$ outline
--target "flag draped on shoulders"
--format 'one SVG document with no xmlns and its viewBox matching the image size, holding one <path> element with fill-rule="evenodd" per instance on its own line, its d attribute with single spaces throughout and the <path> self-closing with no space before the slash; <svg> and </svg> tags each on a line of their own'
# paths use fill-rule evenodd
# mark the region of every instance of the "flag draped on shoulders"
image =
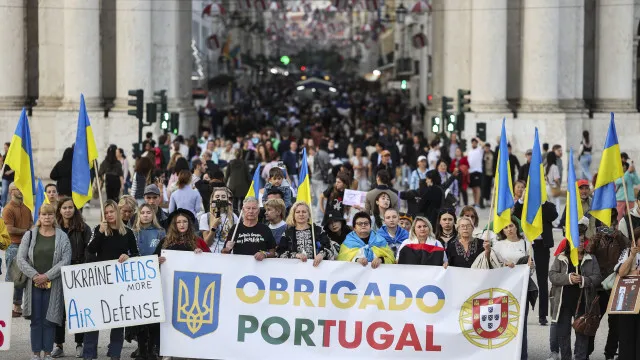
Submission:
<svg viewBox="0 0 640 360">
<path fill-rule="evenodd" d="M 511 209 L 514 204 L 514 200 L 508 150 L 505 124 L 505 120 L 503 119 L 495 179 L 494 195 L 493 232 L 497 233 L 511 222 Z"/>
<path fill-rule="evenodd" d="M 348 234 L 345 240 L 341 245 L 337 260 L 342 261 L 353 261 L 357 257 L 366 257 L 369 262 L 373 261 L 377 257 L 383 258 L 385 264 L 391 264 L 395 263 L 395 260 L 393 252 L 382 237 L 378 237 L 375 231 L 371 231 L 367 245 L 353 230 L 352 232 Z"/>
<path fill-rule="evenodd" d="M 535 132 L 534 143 L 532 149 L 532 156 L 524 196 L 524 200 L 522 214 L 522 228 L 526 238 L 532 241 L 540 236 L 543 231 L 542 210 L 542 206 L 547 200 L 547 194 L 545 184 L 545 176 L 538 134 L 538 130 L 536 127 Z"/>
<path fill-rule="evenodd" d="M 311 182 L 308 170 L 308 165 L 306 147 L 302 154 L 302 160 L 299 177 L 299 183 L 297 195 L 297 200 L 305 202 L 308 206 L 312 207 L 311 192 Z"/>
<path fill-rule="evenodd" d="M 619 144 L 614 119 L 614 114 L 612 111 L 608 132 L 605 142 L 604 149 L 600 163 L 591 206 L 589 213 L 608 226 L 611 226 L 611 209 L 616 207 L 616 194 L 615 181 L 624 175 Z"/>
<path fill-rule="evenodd" d="M 33 212 L 35 208 L 35 196 L 36 192 L 32 148 L 29 124 L 27 115 L 25 109 L 23 108 L 18 124 L 12 138 L 11 143 L 5 158 L 5 164 L 11 167 L 14 172 L 14 183 L 23 195 L 23 203 Z"/>
<path fill-rule="evenodd" d="M 403 228 L 398 225 L 396 229 L 395 236 L 393 237 L 389 234 L 387 226 L 383 225 L 377 232 L 377 236 L 382 238 L 386 241 L 389 246 L 399 246 L 404 241 L 409 238 L 409 232 Z"/>
<path fill-rule="evenodd" d="M 72 171 L 72 178 L 71 182 L 72 190 L 72 198 L 76 208 L 82 208 L 93 196 L 92 190 L 91 171 L 94 167 L 94 163 L 98 158 L 98 152 L 90 121 L 87 113 L 83 94 L 81 95 L 76 137 L 75 143 L 73 148 Z"/>
<path fill-rule="evenodd" d="M 580 241 L 578 227 L 578 222 L 583 216 L 583 210 L 581 201 L 579 195 L 579 188 L 575 173 L 573 158 L 573 149 L 571 149 L 569 158 L 567 186 L 566 205 L 566 237 L 571 249 L 571 260 L 574 266 L 578 266 L 578 248 L 580 245 Z"/>
<path fill-rule="evenodd" d="M 248 191 L 245 197 L 245 198 L 252 197 L 259 199 L 260 183 L 260 177 L 261 171 L 260 173 L 261 164 L 258 164 L 258 166 L 255 171 L 253 177 L 253 178 Z"/>
</svg>

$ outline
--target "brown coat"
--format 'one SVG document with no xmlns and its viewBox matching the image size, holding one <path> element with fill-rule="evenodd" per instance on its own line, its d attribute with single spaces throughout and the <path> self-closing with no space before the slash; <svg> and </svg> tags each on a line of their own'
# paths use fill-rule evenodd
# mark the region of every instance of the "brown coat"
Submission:
<svg viewBox="0 0 640 360">
<path fill-rule="evenodd" d="M 588 252 L 595 257 L 599 265 L 600 273 L 604 279 L 612 273 L 616 264 L 617 264 L 622 251 L 630 246 L 630 242 L 620 231 L 616 230 L 612 235 L 607 235 L 601 232 L 597 232 L 589 241 Z"/>
</svg>

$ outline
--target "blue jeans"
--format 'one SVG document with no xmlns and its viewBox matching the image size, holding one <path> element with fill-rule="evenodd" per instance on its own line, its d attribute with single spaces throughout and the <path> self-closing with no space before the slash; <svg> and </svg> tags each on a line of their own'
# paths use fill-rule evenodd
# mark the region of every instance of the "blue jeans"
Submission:
<svg viewBox="0 0 640 360">
<path fill-rule="evenodd" d="M 124 339 L 124 328 L 115 328 L 110 330 L 110 341 L 108 348 L 109 356 L 114 357 L 120 357 L 122 351 Z M 97 348 L 99 335 L 99 331 L 92 331 L 84 334 L 84 339 L 83 358 L 97 358 Z"/>
<path fill-rule="evenodd" d="M 591 176 L 590 167 L 592 160 L 592 155 L 590 154 L 582 154 L 579 159 L 581 166 L 581 174 L 580 178 L 583 179 L 590 181 L 592 180 Z"/>
<path fill-rule="evenodd" d="M 9 187 L 10 183 L 8 180 L 3 179 L 2 182 L 2 194 L 1 201 L 3 206 L 5 206 L 8 202 Z"/>
<path fill-rule="evenodd" d="M 17 254 L 19 246 L 18 244 L 10 244 L 5 253 L 5 259 L 7 270 L 11 265 Z M 15 305 L 21 305 L 23 296 L 23 288 L 14 288 L 13 303 Z M 9 277 L 9 272 L 7 272 L 5 280 L 9 282 L 13 280 Z"/>
<path fill-rule="evenodd" d="M 40 289 L 33 286 L 32 293 L 32 309 L 30 331 L 32 352 L 37 353 L 43 352 L 48 353 L 52 353 L 56 324 L 47 320 L 46 316 L 49 305 L 51 290 L 49 289 Z"/>
</svg>

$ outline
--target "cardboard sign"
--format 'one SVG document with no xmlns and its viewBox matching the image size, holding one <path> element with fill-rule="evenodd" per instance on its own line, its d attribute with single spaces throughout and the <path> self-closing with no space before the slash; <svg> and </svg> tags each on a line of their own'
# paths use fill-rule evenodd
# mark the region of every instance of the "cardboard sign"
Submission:
<svg viewBox="0 0 640 360">
<path fill-rule="evenodd" d="M 607 308 L 607 313 L 612 314 L 638 314 L 640 311 L 640 299 L 639 295 L 640 291 L 640 275 L 629 275 L 624 277 L 617 277 L 611 292 L 611 294 Z"/>
<path fill-rule="evenodd" d="M 0 282 L 0 351 L 10 349 L 11 331 L 11 327 L 13 303 L 14 284 L 11 282 Z"/>
<path fill-rule="evenodd" d="M 62 275 L 66 315 L 66 324 L 69 334 L 163 322 L 165 318 L 162 289 L 157 255 L 131 258 L 121 264 L 117 260 L 66 266 L 62 268 Z"/>
</svg>

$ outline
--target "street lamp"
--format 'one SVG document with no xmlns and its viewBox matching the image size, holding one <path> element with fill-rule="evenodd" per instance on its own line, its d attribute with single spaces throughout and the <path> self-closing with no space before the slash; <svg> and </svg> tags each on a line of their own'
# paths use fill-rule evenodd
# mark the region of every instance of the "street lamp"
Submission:
<svg viewBox="0 0 640 360">
<path fill-rule="evenodd" d="M 403 24 L 405 23 L 405 19 L 408 12 L 407 7 L 406 9 L 402 3 L 397 7 L 396 12 L 396 20 L 399 24 Z"/>
</svg>

